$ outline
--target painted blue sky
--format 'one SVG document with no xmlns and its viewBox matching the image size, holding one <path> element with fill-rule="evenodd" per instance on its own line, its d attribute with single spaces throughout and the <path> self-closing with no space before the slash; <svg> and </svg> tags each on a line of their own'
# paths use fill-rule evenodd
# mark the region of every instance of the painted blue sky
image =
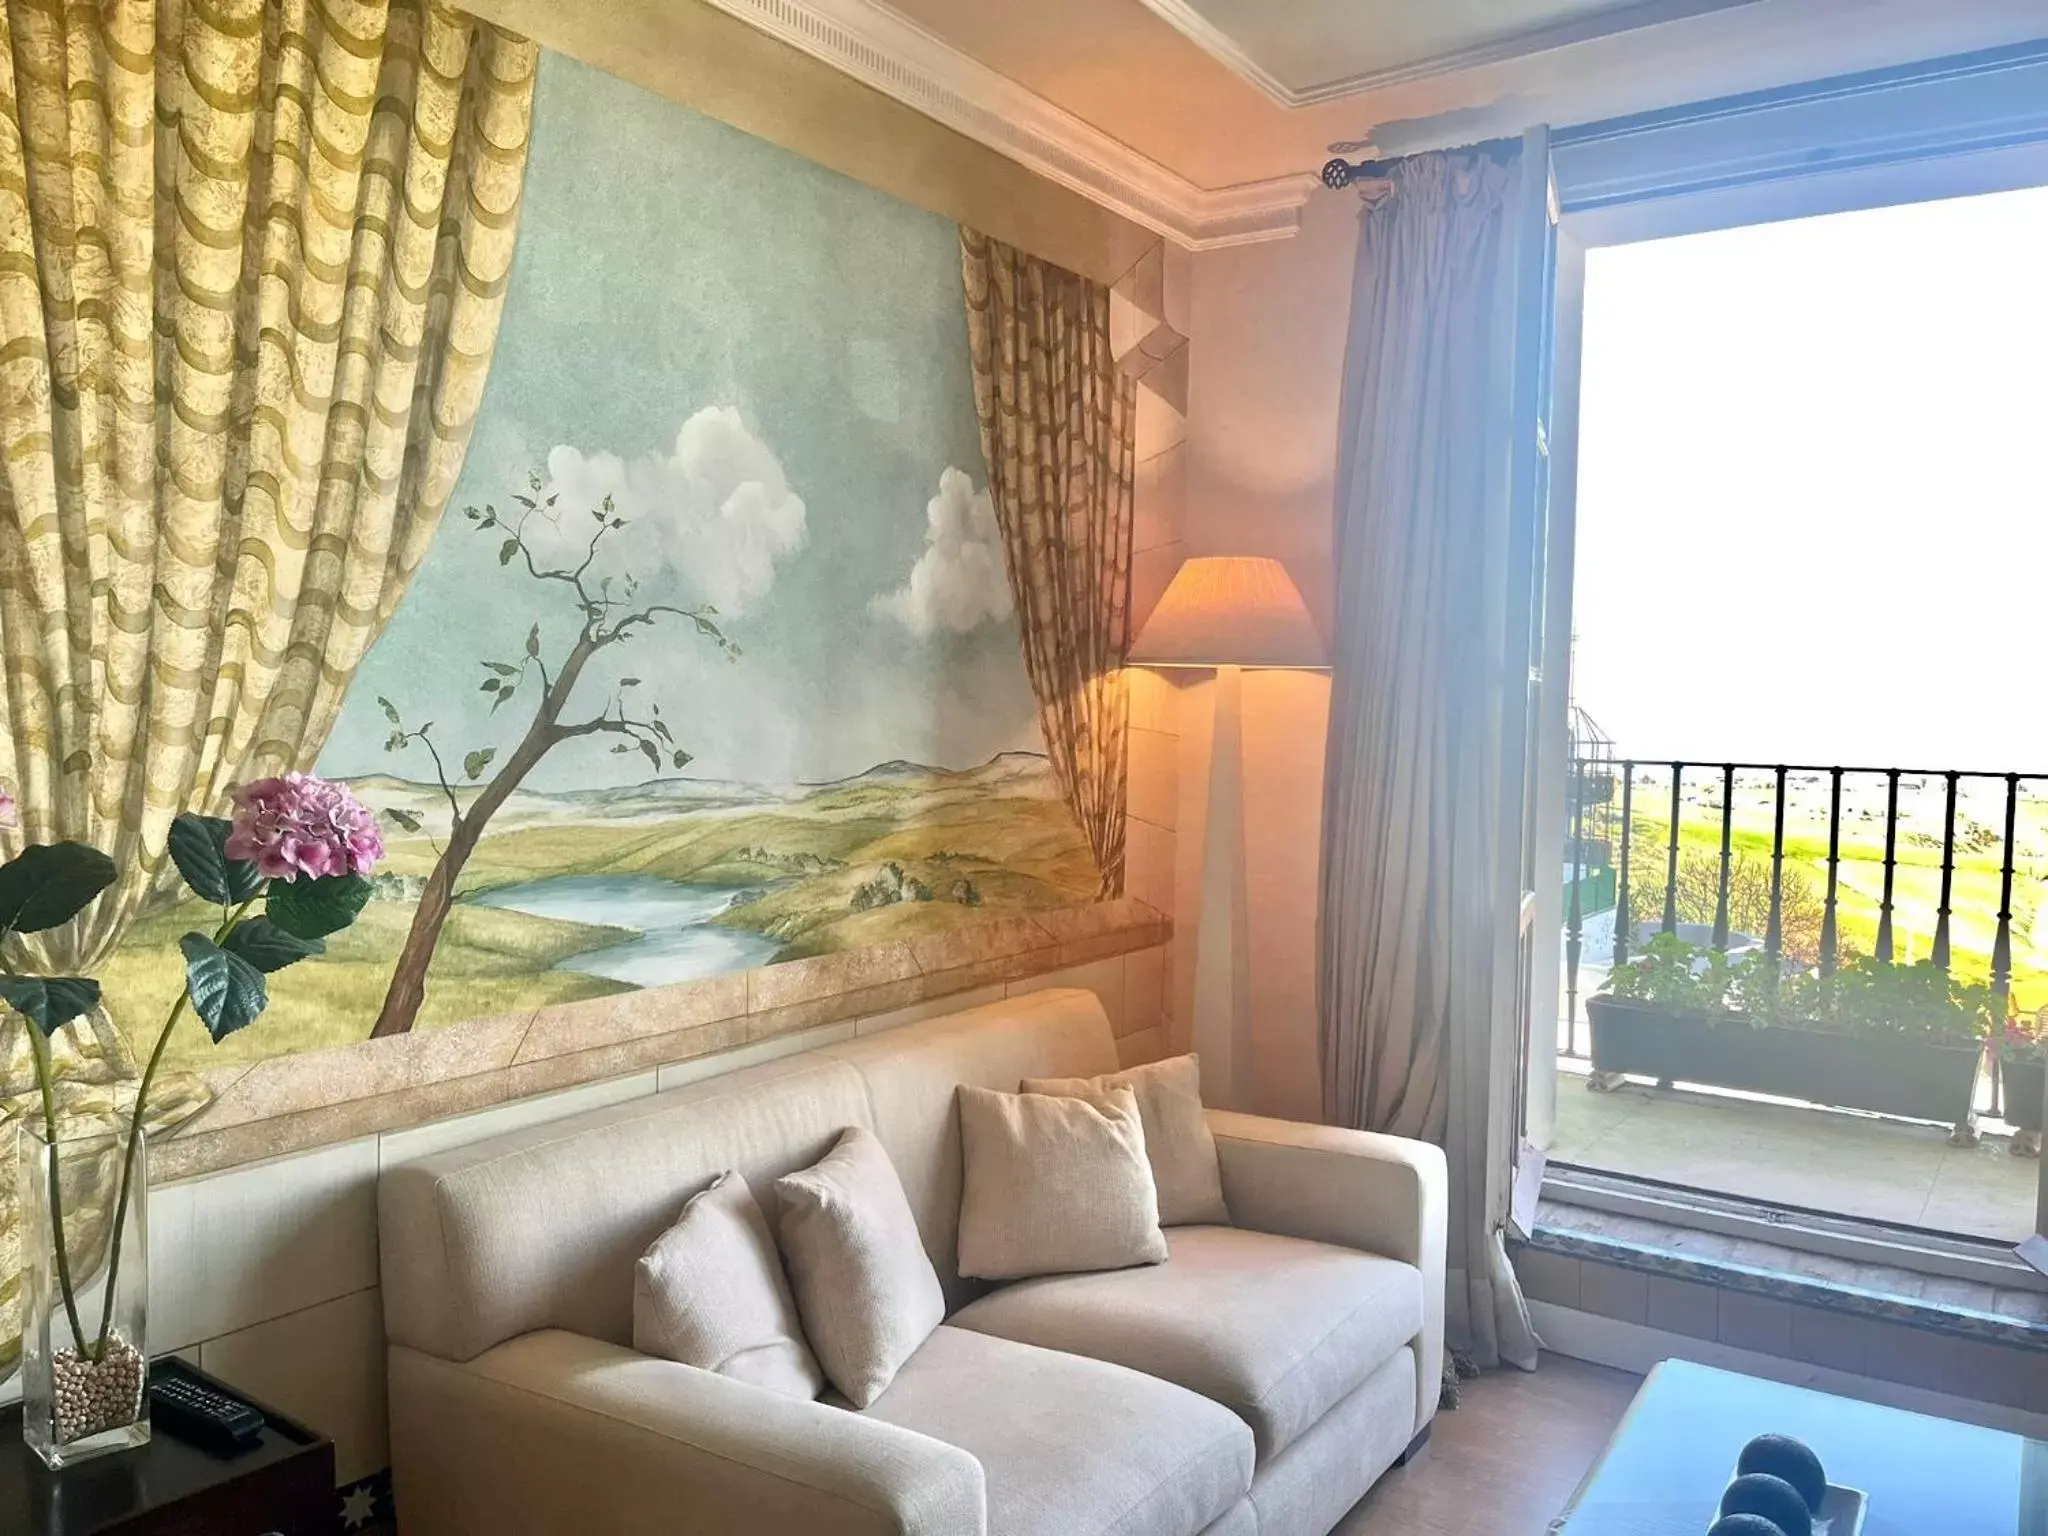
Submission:
<svg viewBox="0 0 2048 1536">
<path fill-rule="evenodd" d="M 319 765 L 327 773 L 425 772 L 417 753 L 389 757 L 377 694 L 390 696 L 411 724 L 431 719 L 445 754 L 510 743 L 524 727 L 530 695 L 490 716 L 481 660 L 514 660 L 536 619 L 549 658 L 569 647 L 577 618 L 558 593 L 497 564 L 500 534 L 477 534 L 460 509 L 489 502 L 506 512 L 533 468 L 561 495 L 565 542 L 606 493 L 628 519 L 605 563 L 640 579 L 642 600 L 716 604 L 745 655 L 731 664 L 677 626 L 601 657 L 579 696 L 594 714 L 623 673 L 646 679 L 635 697 L 658 701 L 699 775 L 771 784 L 841 778 L 895 757 L 960 767 L 1039 742 L 987 498 L 969 379 L 956 232 L 951 223 L 552 52 L 543 59 L 520 242 L 496 355 L 466 467 L 435 545 L 388 631 L 364 663 Z M 527 782 L 533 788 L 611 785 L 645 777 L 642 759 L 612 756 L 602 739 L 558 748 Z"/>
</svg>

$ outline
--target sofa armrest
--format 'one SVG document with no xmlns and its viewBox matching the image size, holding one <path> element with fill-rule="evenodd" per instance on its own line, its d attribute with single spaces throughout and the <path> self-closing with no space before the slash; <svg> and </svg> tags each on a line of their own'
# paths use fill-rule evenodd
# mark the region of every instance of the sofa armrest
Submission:
<svg viewBox="0 0 2048 1536">
<path fill-rule="evenodd" d="M 389 1351 L 392 1455 L 397 1496 L 413 1536 L 593 1530 L 621 1536 L 665 1536 L 677 1530 L 799 1536 L 825 1530 L 868 1536 L 975 1536 L 986 1531 L 984 1476 L 973 1455 L 925 1436 L 814 1401 L 797 1399 L 568 1332 L 548 1331 L 520 1336 L 460 1365 L 394 1344 Z"/>
<path fill-rule="evenodd" d="M 1439 1397 L 1446 1295 L 1447 1169 L 1443 1151 L 1432 1144 L 1397 1137 L 1212 1109 L 1206 1115 L 1216 1142 L 1226 1204 L 1237 1225 L 1275 1234 L 1312 1239 L 1374 1253 L 1416 1266 L 1424 1278 L 1425 1325 L 1418 1342 L 1417 1433 L 1434 1417 Z"/>
</svg>

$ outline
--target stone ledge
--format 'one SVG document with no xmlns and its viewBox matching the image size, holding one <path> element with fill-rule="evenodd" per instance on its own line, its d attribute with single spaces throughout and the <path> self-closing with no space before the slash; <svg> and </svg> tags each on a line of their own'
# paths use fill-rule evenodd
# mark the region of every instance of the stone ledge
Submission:
<svg viewBox="0 0 2048 1536">
<path fill-rule="evenodd" d="M 1516 1250 L 1547 1254 L 1842 1314 L 2031 1351 L 2048 1352 L 2048 1293 L 1999 1289 L 1987 1283 L 1939 1279 L 1894 1266 L 1851 1263 L 1759 1241 L 1727 1239 L 1644 1218 L 1596 1212 L 1546 1199 L 1540 1206 L 1536 1230 Z"/>
<path fill-rule="evenodd" d="M 602 1079 L 701 1057 L 827 1024 L 870 1016 L 1167 943 L 1172 929 L 1167 917 L 1133 898 L 1025 916 L 1006 916 L 906 941 L 799 959 L 700 981 L 477 1019 L 444 1028 L 277 1058 L 206 1075 L 215 1098 L 200 1114 L 151 1147 L 151 1178 L 164 1183 L 470 1112 Z"/>
</svg>

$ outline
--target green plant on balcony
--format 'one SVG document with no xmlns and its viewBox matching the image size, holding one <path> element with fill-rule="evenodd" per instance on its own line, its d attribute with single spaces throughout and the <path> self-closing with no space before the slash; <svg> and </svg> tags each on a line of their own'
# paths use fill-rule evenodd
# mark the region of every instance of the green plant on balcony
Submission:
<svg viewBox="0 0 2048 1536">
<path fill-rule="evenodd" d="M 1857 955 L 1830 976 L 1803 976 L 1785 990 L 1797 1006 L 1796 1017 L 1850 1033 L 1949 1044 L 1969 1044 L 1989 1037 L 1995 1011 L 1995 996 L 1989 985 L 1964 979 L 1928 961 L 1901 964 Z"/>
<path fill-rule="evenodd" d="M 1797 1025 L 1841 1033 L 1964 1045 L 1989 1035 L 1995 997 L 1989 985 L 1964 980 L 1928 961 L 1901 964 L 1863 955 L 1850 956 L 1830 975 L 1814 969 L 1790 969 L 1760 951 L 1735 958 L 1670 934 L 1657 934 L 1643 954 L 1611 972 L 1604 995 L 1674 1012 L 1733 1015 L 1754 1026 Z"/>
<path fill-rule="evenodd" d="M 1737 964 L 1725 952 L 1689 943 L 1675 934 L 1660 933 L 1651 938 L 1642 954 L 1611 971 L 1603 991 L 1605 995 L 1679 1013 L 1712 1013 L 1727 1009 L 1735 985 Z"/>
<path fill-rule="evenodd" d="M 2002 1041 L 2002 1060 L 2008 1065 L 2019 1063 L 2041 1063 L 2048 1060 L 2048 1020 L 2042 1013 L 2021 1014 L 2015 1011 L 2005 1024 Z"/>
</svg>

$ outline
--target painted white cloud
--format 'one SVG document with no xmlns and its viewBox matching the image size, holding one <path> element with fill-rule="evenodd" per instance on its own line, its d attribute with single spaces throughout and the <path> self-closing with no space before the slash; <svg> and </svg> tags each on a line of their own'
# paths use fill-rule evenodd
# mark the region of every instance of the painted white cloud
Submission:
<svg viewBox="0 0 2048 1536">
<path fill-rule="evenodd" d="M 967 633 L 984 623 L 1006 619 L 1013 613 L 1013 600 L 1006 574 L 1002 540 L 987 490 L 976 492 L 968 474 L 950 466 L 941 473 L 938 492 L 927 504 L 927 545 L 900 588 L 871 599 L 870 611 L 899 623 L 922 639 L 940 633 Z"/>
<path fill-rule="evenodd" d="M 647 455 L 629 462 L 605 451 L 587 455 L 571 445 L 559 445 L 547 455 L 547 493 L 560 495 L 561 541 L 583 540 L 582 518 L 608 495 L 629 526 L 614 552 L 622 565 L 637 566 L 644 577 L 647 549 L 659 550 L 659 563 L 673 571 L 727 617 L 743 613 L 771 590 L 779 564 L 803 548 L 807 535 L 805 503 L 791 488 L 775 453 L 749 430 L 734 407 L 702 408 L 680 425 L 672 453 Z"/>
</svg>

